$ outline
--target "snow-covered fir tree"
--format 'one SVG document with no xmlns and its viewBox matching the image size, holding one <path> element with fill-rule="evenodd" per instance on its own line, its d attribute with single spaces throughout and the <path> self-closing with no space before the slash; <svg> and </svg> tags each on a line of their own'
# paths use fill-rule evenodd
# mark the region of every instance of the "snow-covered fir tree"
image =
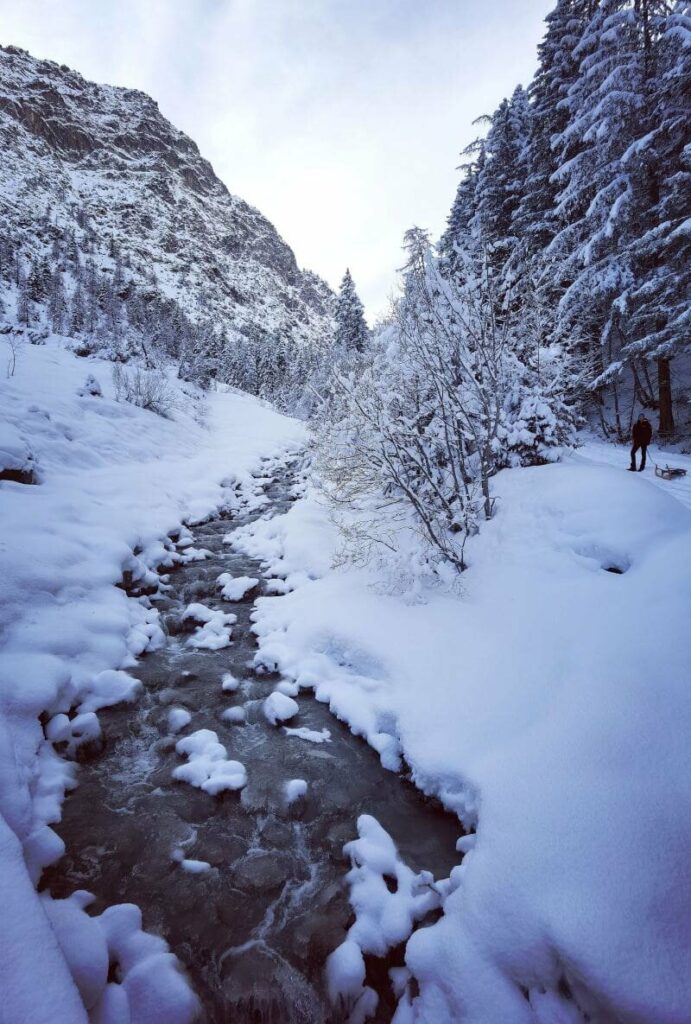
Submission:
<svg viewBox="0 0 691 1024">
<path fill-rule="evenodd" d="M 480 236 L 495 277 L 498 316 L 503 316 L 508 296 L 539 329 L 544 346 L 556 343 L 570 353 L 584 404 L 595 410 L 604 429 L 625 438 L 635 407 L 658 409 L 660 433 L 672 433 L 672 359 L 689 350 L 691 294 L 688 223 L 690 171 L 688 159 L 689 60 L 691 32 L 688 3 L 659 0 L 559 0 L 547 21 L 538 70 L 526 92 L 519 89 L 491 116 L 487 137 L 476 145 L 463 174 L 439 249 L 442 271 L 447 278 L 458 272 L 461 255 L 478 257 Z"/>
<path fill-rule="evenodd" d="M 369 334 L 365 318 L 363 306 L 358 296 L 350 270 L 346 269 L 340 287 L 335 309 L 336 331 L 336 345 L 346 353 L 362 353 L 366 346 Z"/>
</svg>

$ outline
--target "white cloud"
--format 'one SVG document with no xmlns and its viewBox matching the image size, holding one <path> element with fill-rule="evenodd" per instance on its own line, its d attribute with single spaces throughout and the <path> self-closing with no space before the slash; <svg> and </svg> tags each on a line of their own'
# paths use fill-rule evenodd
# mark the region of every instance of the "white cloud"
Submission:
<svg viewBox="0 0 691 1024">
<path fill-rule="evenodd" d="M 384 305 L 401 258 L 400 243 L 404 230 L 414 223 L 430 228 L 435 236 L 442 230 L 458 179 L 458 152 L 474 136 L 473 118 L 490 110 L 521 81 L 526 82 L 534 69 L 542 19 L 552 5 L 551 0 L 499 0 L 482 6 L 471 0 L 218 0 L 0 0 L 1 40 L 69 65 L 93 79 L 144 89 L 156 98 L 164 114 L 193 138 L 231 190 L 262 210 L 296 251 L 299 262 L 319 272 L 336 287 L 347 264 L 372 316 Z"/>
</svg>

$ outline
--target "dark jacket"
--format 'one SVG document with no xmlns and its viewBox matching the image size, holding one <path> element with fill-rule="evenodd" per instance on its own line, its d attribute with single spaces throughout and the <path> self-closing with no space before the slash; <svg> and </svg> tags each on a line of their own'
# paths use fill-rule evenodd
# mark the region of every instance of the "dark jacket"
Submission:
<svg viewBox="0 0 691 1024">
<path fill-rule="evenodd" d="M 636 421 L 633 427 L 632 436 L 633 444 L 641 446 L 645 446 L 649 445 L 652 437 L 652 428 L 650 422 L 646 419 L 640 421 Z"/>
</svg>

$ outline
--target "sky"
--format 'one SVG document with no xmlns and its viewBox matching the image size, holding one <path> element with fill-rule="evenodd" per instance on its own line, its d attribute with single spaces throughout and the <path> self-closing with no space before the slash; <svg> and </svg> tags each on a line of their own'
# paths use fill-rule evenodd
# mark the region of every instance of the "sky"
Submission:
<svg viewBox="0 0 691 1024">
<path fill-rule="evenodd" d="M 402 261 L 401 242 L 404 231 L 414 224 L 441 235 L 459 178 L 460 152 L 481 130 L 472 121 L 492 111 L 519 83 L 526 84 L 534 72 L 543 19 L 555 0 L 296 0 L 0 0 L 0 42 L 25 48 L 34 55 L 64 63 L 95 81 L 141 89 L 153 96 L 165 116 L 194 139 L 230 191 L 260 209 L 292 247 L 301 266 L 313 269 L 336 288 L 348 266 L 371 321 L 386 308 Z"/>
</svg>

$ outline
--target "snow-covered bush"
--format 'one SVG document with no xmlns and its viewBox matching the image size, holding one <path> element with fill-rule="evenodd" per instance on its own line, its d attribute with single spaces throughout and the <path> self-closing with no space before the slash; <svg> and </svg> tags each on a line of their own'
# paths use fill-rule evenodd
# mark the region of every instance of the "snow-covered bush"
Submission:
<svg viewBox="0 0 691 1024">
<path fill-rule="evenodd" d="M 125 401 L 168 418 L 174 409 L 175 401 L 173 391 L 165 374 L 159 370 L 146 370 L 137 366 L 128 368 L 117 362 L 113 368 L 112 375 L 116 401 Z"/>
<path fill-rule="evenodd" d="M 459 571 L 465 568 L 464 548 L 467 537 L 476 532 L 481 521 L 493 515 L 490 478 L 503 467 L 550 460 L 571 437 L 574 419 L 567 397 L 567 364 L 556 349 L 537 363 L 526 323 L 508 314 L 499 318 L 491 270 L 485 257 L 465 261 L 462 277 L 443 278 L 424 232 L 414 229 L 405 237 L 409 256 L 402 296 L 396 305 L 394 323 L 380 335 L 369 357 L 360 358 L 350 372 L 337 373 L 333 395 L 317 426 L 318 465 L 326 494 L 334 506 L 356 511 L 340 520 L 357 558 L 368 557 L 376 543 L 396 552 L 407 546 L 402 536 L 412 530 L 420 535 L 429 550 Z"/>
</svg>

